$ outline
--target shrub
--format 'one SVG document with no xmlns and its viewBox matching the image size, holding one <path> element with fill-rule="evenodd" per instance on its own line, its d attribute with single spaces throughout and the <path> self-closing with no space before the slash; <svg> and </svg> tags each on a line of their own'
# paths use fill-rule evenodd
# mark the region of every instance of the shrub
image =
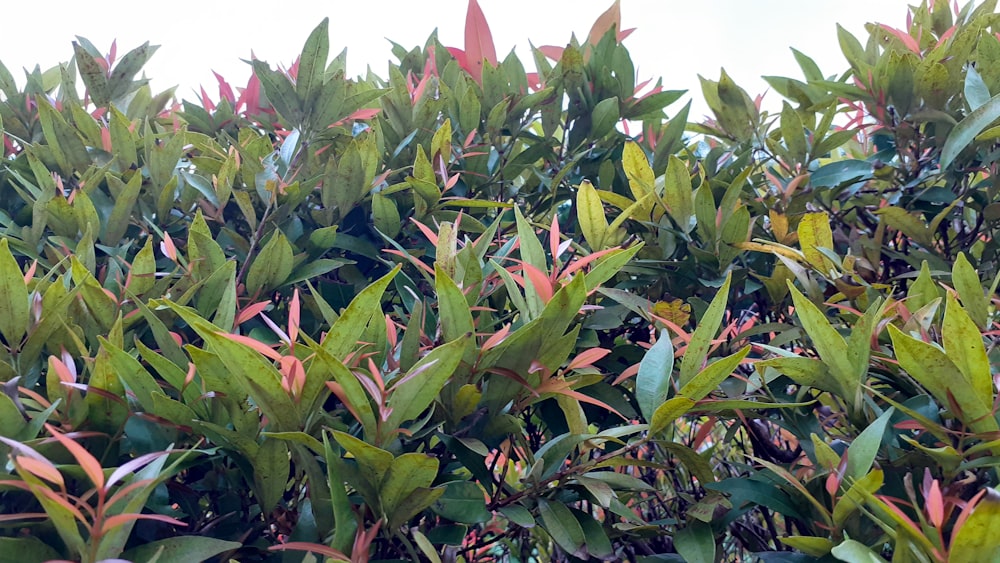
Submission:
<svg viewBox="0 0 1000 563">
<path fill-rule="evenodd" d="M 952 11 L 943 1 L 914 7 L 903 30 L 872 24 L 867 45 L 839 30 L 849 71 L 829 79 L 806 54 L 794 50 L 805 79 L 767 77 L 784 106 L 772 116 L 726 75 L 701 81 L 713 121 L 688 123 L 688 107 L 667 111 L 683 93 L 637 82 L 616 3 L 597 20 L 585 41 L 535 49 L 533 74 L 514 55 L 498 60 L 482 9 L 470 0 L 465 49 L 444 47 L 435 36 L 411 51 L 394 44 L 389 76 L 345 77 L 345 53 L 330 60 L 326 20 L 306 39 L 301 56 L 285 69 L 257 60 L 245 89 L 219 79 L 219 98 L 179 101 L 135 78 L 156 47 L 141 45 L 118 60 L 80 39 L 68 64 L 28 75 L 22 89 L 0 63 L 4 157 L 0 171 L 0 428 L 6 468 L 0 483 L 0 560 L 260 561 L 719 560 L 966 561 L 997 556 L 997 387 L 992 367 L 997 269 L 995 198 L 998 42 L 995 1 Z"/>
</svg>

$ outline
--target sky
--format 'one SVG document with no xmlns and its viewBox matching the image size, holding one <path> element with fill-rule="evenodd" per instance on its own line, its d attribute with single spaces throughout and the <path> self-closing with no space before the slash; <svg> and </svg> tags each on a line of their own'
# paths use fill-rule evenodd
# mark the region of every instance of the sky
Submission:
<svg viewBox="0 0 1000 563">
<path fill-rule="evenodd" d="M 408 48 L 421 45 L 436 27 L 443 45 L 461 47 L 464 41 L 464 24 L 467 0 L 264 0 L 218 1 L 142 4 L 129 0 L 48 0 L 41 5 L 30 2 L 8 2 L 0 30 L 0 59 L 23 85 L 23 69 L 40 65 L 43 70 L 71 58 L 74 36 L 84 36 L 105 53 L 116 38 L 119 56 L 146 41 L 160 47 L 145 68 L 156 92 L 176 85 L 179 99 L 193 99 L 200 84 L 215 98 L 218 91 L 212 70 L 224 75 L 234 86 L 244 86 L 251 70 L 241 59 L 250 59 L 251 50 L 261 60 L 286 66 L 294 60 L 309 33 L 325 17 L 330 17 L 331 57 L 346 46 L 350 74 L 363 74 L 368 65 L 383 78 L 392 55 L 388 38 Z M 717 80 L 722 66 L 752 97 L 767 90 L 761 74 L 802 78 L 789 47 L 794 47 L 813 58 L 826 75 L 838 74 L 848 67 L 839 49 L 835 23 L 839 23 L 866 42 L 865 23 L 874 22 L 905 28 L 907 0 L 621 0 L 623 28 L 638 28 L 626 41 L 640 80 L 662 77 L 666 89 L 687 89 L 694 100 L 692 120 L 707 112 L 701 98 L 697 74 Z M 478 0 L 489 22 L 500 58 L 514 48 L 529 71 L 534 68 L 528 45 L 565 45 L 573 33 L 584 39 L 595 19 L 611 5 L 612 0 Z M 765 107 L 780 107 L 780 97 L 772 91 L 765 98 Z"/>
</svg>

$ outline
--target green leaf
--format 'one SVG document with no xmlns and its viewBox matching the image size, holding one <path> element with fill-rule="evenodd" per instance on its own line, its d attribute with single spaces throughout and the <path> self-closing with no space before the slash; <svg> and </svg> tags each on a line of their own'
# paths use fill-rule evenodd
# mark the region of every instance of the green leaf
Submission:
<svg viewBox="0 0 1000 563">
<path fill-rule="evenodd" d="M 205 561 L 224 552 L 239 549 L 243 545 L 238 542 L 229 541 L 203 536 L 177 536 L 143 544 L 122 554 L 121 558 L 130 561 L 151 561 L 155 558 L 156 563 L 186 563 L 194 561 Z"/>
<path fill-rule="evenodd" d="M 587 553 L 584 548 L 585 540 L 584 532 L 578 521 L 569 508 L 562 504 L 539 499 L 538 507 L 543 527 L 549 534 L 557 545 L 575 557 L 586 557 Z"/>
<path fill-rule="evenodd" d="M 866 496 L 865 491 L 869 495 L 873 494 L 882 486 L 884 479 L 883 470 L 873 470 L 860 479 L 848 481 L 849 489 L 837 502 L 834 508 L 832 516 L 835 525 L 842 526 L 848 518 L 864 505 Z"/>
<path fill-rule="evenodd" d="M 688 412 L 695 406 L 696 402 L 690 398 L 678 395 L 668 400 L 658 407 L 651 418 L 650 425 L 650 433 L 655 435 L 659 433 L 678 418 Z"/>
<path fill-rule="evenodd" d="M 951 542 L 949 563 L 975 563 L 989 561 L 996 561 L 1000 556 L 1000 494 L 994 489 L 987 487 L 985 493 L 961 527 L 956 531 Z"/>
<path fill-rule="evenodd" d="M 840 394 L 846 399 L 854 401 L 853 392 L 859 388 L 860 382 L 860 374 L 856 372 L 850 358 L 847 342 L 831 325 L 822 311 L 799 291 L 789 279 L 787 284 L 792 295 L 796 314 L 813 343 L 820 357 L 827 366 L 840 387 Z"/>
<path fill-rule="evenodd" d="M 965 148 L 981 133 L 991 124 L 1000 117 L 1000 93 L 974 110 L 957 124 L 948 135 L 941 152 L 940 161 L 940 167 L 942 171 L 948 168 Z"/>
<path fill-rule="evenodd" d="M 176 313 L 201 336 L 222 361 L 231 375 L 235 378 L 268 418 L 276 431 L 292 431 L 299 430 L 299 410 L 281 385 L 281 373 L 258 352 L 246 345 L 233 340 L 226 333 L 221 333 L 217 327 L 199 316 L 191 309 L 167 301 L 163 303 Z"/>
<path fill-rule="evenodd" d="M 106 71 L 89 52 L 82 46 L 74 40 L 73 44 L 76 64 L 91 100 L 96 106 L 101 107 L 107 106 L 111 98 Z"/>
<path fill-rule="evenodd" d="M 258 449 L 257 454 L 252 462 L 255 491 L 259 496 L 258 502 L 262 511 L 268 514 L 281 500 L 289 477 L 290 465 L 288 446 L 284 441 L 276 439 L 265 439 Z"/>
<path fill-rule="evenodd" d="M 700 401 L 719 386 L 725 379 L 729 377 L 736 368 L 750 352 L 751 346 L 747 345 L 736 353 L 718 360 L 710 364 L 687 383 L 681 387 L 679 394 L 695 401 Z"/>
<path fill-rule="evenodd" d="M 24 280 L 24 275 L 9 248 L 9 240 L 3 237 L 0 241 L 0 332 L 10 348 L 18 348 L 28 328 L 30 319 L 30 303 L 28 290 Z"/>
<path fill-rule="evenodd" d="M 249 269 L 246 280 L 247 290 L 251 293 L 273 289 L 285 282 L 292 271 L 294 263 L 294 252 L 288 240 L 280 230 L 276 230 L 268 242 L 254 259 Z"/>
<path fill-rule="evenodd" d="M 142 185 L 142 174 L 136 173 L 129 180 L 115 197 L 115 201 L 104 232 L 100 239 L 105 245 L 117 245 L 124 236 L 129 226 L 134 207 L 138 199 Z M 109 173 L 107 177 L 109 184 L 119 180 Z"/>
<path fill-rule="evenodd" d="M 807 150 L 806 138 L 801 118 L 791 105 L 784 101 L 781 113 L 780 130 L 785 144 L 790 154 L 796 162 L 804 164 Z"/>
<path fill-rule="evenodd" d="M 845 478 L 855 480 L 861 480 L 871 469 L 878 452 L 882 445 L 883 434 L 895 409 L 891 407 L 866 427 L 852 442 L 847 451 L 847 466 L 845 472 Z"/>
<path fill-rule="evenodd" d="M 858 541 L 849 539 L 832 548 L 831 552 L 836 558 L 849 563 L 886 563 L 884 559 L 879 556 L 868 547 Z"/>
<path fill-rule="evenodd" d="M 392 517 L 402 501 L 419 488 L 427 488 L 432 484 L 437 474 L 439 463 L 438 458 L 422 453 L 406 453 L 393 460 L 383 479 L 379 488 L 379 492 L 383 513 L 387 516 Z M 432 504 L 429 503 L 418 511 Z M 402 519 L 404 522 L 409 516 Z"/>
<path fill-rule="evenodd" d="M 677 530 L 674 534 L 674 544 L 679 554 L 689 563 L 715 563 L 716 545 L 714 535 L 710 524 L 696 520 L 691 520 L 686 527 Z"/>
<path fill-rule="evenodd" d="M 912 377 L 933 395 L 941 406 L 949 407 L 953 399 L 960 409 L 953 413 L 976 432 L 996 432 L 1000 430 L 992 409 L 992 394 L 984 397 L 980 395 L 968 385 L 954 385 L 956 373 L 962 373 L 945 352 L 933 345 L 907 335 L 890 323 L 888 329 L 896 357 L 901 367 Z"/>
<path fill-rule="evenodd" d="M 438 310 L 444 341 L 452 341 L 460 338 L 467 334 L 473 334 L 475 328 L 471 310 L 462 291 L 448 275 L 441 268 L 439 263 L 435 263 L 435 284 L 438 297 Z M 470 345 L 466 349 L 462 359 L 471 366 L 475 362 L 477 351 L 475 347 Z M 471 340 L 467 341 L 471 344 Z"/>
<path fill-rule="evenodd" d="M 332 431 L 332 435 L 339 444 L 356 459 L 359 465 L 365 470 L 366 476 L 372 483 L 377 484 L 381 483 L 394 458 L 390 452 L 380 449 L 344 432 Z"/>
<path fill-rule="evenodd" d="M 666 400 L 670 390 L 674 361 L 674 349 L 668 329 L 663 329 L 655 344 L 647 351 L 640 362 L 636 382 L 635 396 L 644 420 L 650 421 L 657 408 Z"/>
<path fill-rule="evenodd" d="M 359 335 L 363 334 L 368 325 L 377 314 L 381 318 L 382 309 L 380 303 L 386 288 L 400 270 L 402 266 L 398 265 L 387 274 L 369 285 L 356 296 L 328 332 L 322 343 L 323 349 L 334 358 L 343 358 L 356 348 Z"/>
<path fill-rule="evenodd" d="M 522 506 L 514 504 L 516 505 L 510 505 L 500 508 L 500 513 L 512 523 L 523 528 L 533 528 L 536 524 L 534 518 L 528 510 Z"/>
<path fill-rule="evenodd" d="M 692 221 L 694 214 L 694 208 L 692 184 L 688 169 L 684 162 L 675 156 L 670 155 L 667 168 L 663 178 L 664 182 L 663 199 L 667 206 L 670 215 L 683 233 L 689 233 L 695 225 Z"/>
<path fill-rule="evenodd" d="M 986 329 L 989 313 L 989 302 L 985 296 L 977 271 L 971 265 L 964 253 L 959 253 L 953 266 L 952 281 L 966 310 L 969 315 L 981 329 Z"/>
<path fill-rule="evenodd" d="M 727 304 L 732 277 L 731 273 L 727 273 L 726 281 L 720 287 L 693 334 L 681 362 L 679 377 L 679 385 L 684 386 L 695 376 L 705 363 L 712 340 L 719 331 Z"/>
<path fill-rule="evenodd" d="M 329 18 L 324 18 L 318 26 L 312 31 L 307 39 L 300 57 L 295 87 L 298 99 L 302 101 L 304 107 L 313 107 L 318 91 L 323 85 L 323 81 L 329 50 Z"/>
<path fill-rule="evenodd" d="M 461 361 L 472 334 L 468 333 L 460 338 L 438 347 L 418 361 L 409 371 L 393 384 L 388 404 L 392 411 L 382 428 L 384 432 L 393 432 L 405 421 L 416 419 L 426 408 L 432 404 Z"/>
<path fill-rule="evenodd" d="M 591 126 L 590 137 L 594 139 L 598 139 L 602 138 L 613 130 L 616 124 L 621 118 L 619 107 L 619 101 L 617 97 L 613 97 L 599 101 L 594 108 L 591 115 L 592 119 Z"/>
<path fill-rule="evenodd" d="M 303 120 L 304 111 L 291 83 L 285 75 L 279 72 L 272 71 L 266 62 L 258 60 L 252 60 L 253 73 L 258 77 L 265 95 L 279 115 L 286 120 L 294 127 L 301 125 Z"/>
<path fill-rule="evenodd" d="M 584 534 L 587 553 L 591 558 L 595 558 L 602 561 L 609 561 L 616 560 L 614 549 L 602 525 L 594 517 L 589 514 L 577 509 L 571 509 L 572 514 L 577 520 Z"/>
<path fill-rule="evenodd" d="M 467 481 L 456 481 L 447 484 L 445 491 L 441 498 L 436 501 L 432 507 L 433 511 L 439 515 L 452 521 L 469 524 L 477 524 L 485 522 L 491 518 L 491 514 L 486 509 L 486 500 L 484 490 L 475 483 Z"/>
<path fill-rule="evenodd" d="M 981 397 L 988 398 L 994 395 L 994 387 L 990 364 L 980 330 L 952 294 L 948 293 L 946 298 L 947 302 L 942 328 L 942 342 L 947 355 L 956 365 L 972 390 Z"/>
</svg>

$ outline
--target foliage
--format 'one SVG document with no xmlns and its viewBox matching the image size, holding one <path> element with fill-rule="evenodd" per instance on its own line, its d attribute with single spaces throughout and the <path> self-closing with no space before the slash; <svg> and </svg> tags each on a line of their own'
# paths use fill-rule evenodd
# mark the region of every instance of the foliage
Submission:
<svg viewBox="0 0 1000 563">
<path fill-rule="evenodd" d="M 470 0 L 463 48 L 444 47 L 434 35 L 413 50 L 395 44 L 387 76 L 346 77 L 345 52 L 330 59 L 329 22 L 319 23 L 294 64 L 277 68 L 257 59 L 245 89 L 219 78 L 219 96 L 177 102 L 173 90 L 155 94 L 139 71 L 157 48 L 144 44 L 118 59 L 79 37 L 69 63 L 27 73 L 22 87 L 0 63 L 0 117 L 5 157 L 0 170 L 0 451 L 7 462 L 0 483 L 0 561 L 552 561 L 803 561 L 967 561 L 998 556 L 998 455 L 995 300 L 1000 271 L 997 192 L 1000 38 L 995 0 L 953 9 L 941 0 L 911 8 L 904 30 L 872 23 L 866 43 L 838 29 L 849 70 L 831 77 L 795 49 L 804 78 L 765 77 L 785 102 L 773 115 L 724 73 L 701 84 L 713 120 L 688 122 L 689 106 L 667 112 L 684 93 L 637 80 L 617 2 L 599 17 L 584 41 L 534 48 L 534 73 L 512 54 L 499 60 L 484 12 Z"/>
</svg>

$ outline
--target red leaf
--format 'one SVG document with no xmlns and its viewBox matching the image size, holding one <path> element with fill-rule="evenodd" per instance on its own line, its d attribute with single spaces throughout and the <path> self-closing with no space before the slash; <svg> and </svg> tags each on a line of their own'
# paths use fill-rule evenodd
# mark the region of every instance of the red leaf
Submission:
<svg viewBox="0 0 1000 563">
<path fill-rule="evenodd" d="M 597 45 L 603 36 L 612 29 L 621 30 L 621 19 L 620 0 L 615 0 L 611 7 L 602 14 L 594 23 L 588 35 L 588 42 L 592 45 Z"/>
<path fill-rule="evenodd" d="M 200 89 L 200 95 L 201 101 L 203 106 L 206 111 L 211 112 L 215 110 L 216 106 L 209 97 L 203 86 Z"/>
<path fill-rule="evenodd" d="M 218 82 L 220 99 L 224 99 L 230 102 L 231 105 L 236 104 L 236 97 L 231 86 L 221 75 L 214 71 L 213 73 Z"/>
<path fill-rule="evenodd" d="M 493 66 L 497 66 L 497 57 L 494 42 L 485 16 L 476 0 L 470 0 L 466 18 L 465 33 L 465 52 L 467 65 L 466 69 L 477 82 L 481 83 L 482 78 L 483 60 L 487 61 Z"/>
</svg>

